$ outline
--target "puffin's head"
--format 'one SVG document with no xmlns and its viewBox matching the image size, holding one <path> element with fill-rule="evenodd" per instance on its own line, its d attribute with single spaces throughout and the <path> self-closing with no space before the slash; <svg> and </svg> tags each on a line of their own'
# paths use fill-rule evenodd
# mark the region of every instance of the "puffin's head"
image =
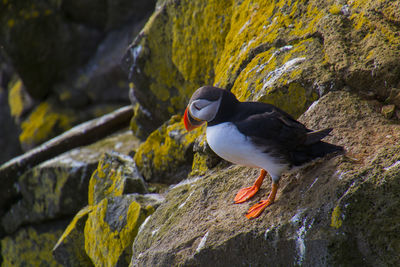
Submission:
<svg viewBox="0 0 400 267">
<path fill-rule="evenodd" d="M 196 90 L 192 96 L 186 109 L 184 115 L 184 123 L 186 130 L 190 131 L 202 125 L 204 122 L 213 120 L 217 114 L 220 106 L 223 93 L 225 90 L 218 88 L 210 86 L 205 86 Z"/>
</svg>

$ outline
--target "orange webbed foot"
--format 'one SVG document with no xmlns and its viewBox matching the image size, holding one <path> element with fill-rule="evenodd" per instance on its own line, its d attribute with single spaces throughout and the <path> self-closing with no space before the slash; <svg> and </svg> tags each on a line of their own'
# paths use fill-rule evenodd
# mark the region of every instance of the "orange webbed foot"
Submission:
<svg viewBox="0 0 400 267">
<path fill-rule="evenodd" d="M 252 219 L 257 217 L 269 206 L 274 202 L 279 185 L 277 182 L 272 182 L 272 186 L 270 194 L 266 200 L 262 200 L 258 203 L 254 205 L 250 208 L 246 214 L 246 216 L 248 219 Z"/>
<path fill-rule="evenodd" d="M 245 188 L 240 189 L 236 196 L 235 196 L 234 200 L 235 204 L 237 204 L 242 203 L 246 201 L 255 195 L 259 189 L 257 186 L 253 185 L 253 186 Z"/>
<path fill-rule="evenodd" d="M 269 206 L 274 202 L 267 199 L 265 200 L 262 200 L 258 203 L 254 205 L 250 208 L 246 214 L 246 216 L 248 219 L 252 219 L 257 217 Z"/>
<path fill-rule="evenodd" d="M 245 202 L 246 201 L 255 195 L 258 191 L 266 175 L 266 171 L 262 169 L 261 168 L 260 174 L 256 181 L 255 181 L 254 185 L 246 188 L 240 189 L 236 196 L 235 195 L 234 201 L 236 204 Z"/>
</svg>

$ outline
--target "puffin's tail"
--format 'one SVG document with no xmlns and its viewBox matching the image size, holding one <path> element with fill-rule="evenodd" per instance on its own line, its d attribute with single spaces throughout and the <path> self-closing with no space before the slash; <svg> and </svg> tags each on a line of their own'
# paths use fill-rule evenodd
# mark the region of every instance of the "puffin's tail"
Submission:
<svg viewBox="0 0 400 267">
<path fill-rule="evenodd" d="M 343 153 L 344 151 L 344 147 L 335 145 L 321 141 L 305 146 L 301 147 L 290 153 L 291 159 L 292 164 L 295 166 L 299 166 L 320 157 L 322 157 L 328 154 L 336 152 L 339 153 Z"/>
</svg>

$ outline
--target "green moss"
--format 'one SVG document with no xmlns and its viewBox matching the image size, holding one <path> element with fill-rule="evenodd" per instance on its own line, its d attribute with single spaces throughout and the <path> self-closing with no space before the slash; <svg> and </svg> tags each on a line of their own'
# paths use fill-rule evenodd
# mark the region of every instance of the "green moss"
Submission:
<svg viewBox="0 0 400 267">
<path fill-rule="evenodd" d="M 61 266 L 52 258 L 52 249 L 58 238 L 61 235 L 62 231 L 50 231 L 43 233 L 37 232 L 32 226 L 18 231 L 15 237 L 7 237 L 1 240 L 1 253 L 3 259 L 2 266 Z"/>
</svg>

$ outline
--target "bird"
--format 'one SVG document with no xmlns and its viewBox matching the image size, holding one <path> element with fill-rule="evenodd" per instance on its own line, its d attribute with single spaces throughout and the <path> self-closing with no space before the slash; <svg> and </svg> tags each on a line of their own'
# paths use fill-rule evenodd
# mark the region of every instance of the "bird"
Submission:
<svg viewBox="0 0 400 267">
<path fill-rule="evenodd" d="M 267 198 L 254 205 L 247 211 L 246 216 L 249 219 L 257 218 L 264 210 L 274 202 L 279 186 L 279 181 L 283 172 L 299 167 L 319 158 L 331 153 L 344 151 L 344 147 L 320 141 L 334 129 L 330 128 L 314 131 L 309 129 L 286 112 L 271 104 L 260 102 L 240 102 L 235 95 L 228 90 L 212 86 L 202 86 L 194 92 L 184 112 L 183 121 L 186 130 L 190 131 L 206 123 L 206 140 L 211 149 L 220 157 L 235 164 L 260 169 L 260 174 L 252 186 L 240 189 L 234 199 L 234 203 L 238 204 L 246 201 L 253 197 L 259 190 L 268 171 L 272 181 L 271 191 Z"/>
</svg>

